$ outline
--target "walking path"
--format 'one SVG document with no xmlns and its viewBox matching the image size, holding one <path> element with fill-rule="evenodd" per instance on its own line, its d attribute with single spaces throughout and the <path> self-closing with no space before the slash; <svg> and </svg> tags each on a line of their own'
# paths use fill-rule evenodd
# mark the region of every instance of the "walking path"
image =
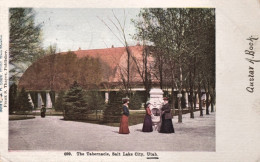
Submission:
<svg viewBox="0 0 260 162">
<path fill-rule="evenodd" d="M 196 119 L 190 119 L 189 114 L 183 115 L 183 123 L 177 123 L 178 117 L 174 117 L 173 122 L 175 130 L 175 134 L 162 134 L 155 131 L 148 133 L 141 132 L 142 124 L 135 125 L 129 127 L 131 133 L 127 135 L 118 134 L 119 128 L 95 124 L 72 121 L 64 121 L 62 116 L 46 116 L 44 119 L 38 116 L 34 119 L 9 121 L 9 150 L 64 150 L 109 151 L 215 151 L 215 113 L 201 117 L 199 115 L 199 111 L 194 113 Z"/>
</svg>

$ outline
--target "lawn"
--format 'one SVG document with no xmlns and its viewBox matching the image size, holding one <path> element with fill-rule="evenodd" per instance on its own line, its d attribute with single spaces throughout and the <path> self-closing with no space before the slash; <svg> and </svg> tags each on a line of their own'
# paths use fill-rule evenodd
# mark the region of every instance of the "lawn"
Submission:
<svg viewBox="0 0 260 162">
<path fill-rule="evenodd" d="M 94 113 L 88 115 L 88 120 L 81 120 L 78 122 L 83 122 L 97 124 L 105 125 L 110 126 L 119 127 L 120 125 L 120 123 L 119 122 L 111 123 L 113 122 L 106 123 L 102 121 L 103 117 L 102 113 L 98 113 L 97 116 L 97 120 L 96 118 L 96 114 Z M 130 126 L 138 124 L 143 123 L 145 115 L 145 110 L 130 110 L 130 113 L 128 121 Z M 183 109 L 182 112 L 182 114 L 186 114 L 190 112 L 189 111 L 188 109 Z M 174 116 L 176 116 L 178 115 L 178 111 L 176 108 Z M 199 111 L 199 109 L 194 110 L 197 111 Z M 118 117 L 121 118 L 121 116 Z"/>
<path fill-rule="evenodd" d="M 107 123 L 103 122 L 103 117 L 102 113 L 98 113 L 96 117 L 96 114 L 94 113 L 88 115 L 88 120 L 76 120 L 79 122 L 83 122 L 97 124 L 105 125 L 110 126 L 119 127 L 120 123 L 119 122 L 113 123 L 111 122 Z M 129 122 L 129 126 L 134 125 L 141 123 L 143 123 L 144 118 L 145 114 L 145 111 L 143 110 L 130 110 Z M 121 116 L 117 117 L 120 118 L 121 118 Z"/>
<path fill-rule="evenodd" d="M 21 120 L 32 119 L 36 117 L 32 115 L 31 115 L 9 115 L 9 120 Z"/>
<path fill-rule="evenodd" d="M 103 115 L 100 111 L 97 115 L 94 113 L 88 115 L 88 120 L 76 120 L 79 122 L 83 122 L 97 124 L 105 125 L 110 126 L 119 127 L 120 125 L 120 123 L 119 122 L 113 123 L 111 122 L 107 123 L 103 122 Z M 145 115 L 145 110 L 130 110 L 129 122 L 129 126 L 135 125 L 141 123 L 143 123 Z M 17 115 L 9 115 L 9 120 L 22 120 L 36 118 L 33 116 L 38 115 L 40 115 L 40 112 L 29 112 L 30 115 L 26 115 L 17 113 Z M 64 114 L 61 112 L 51 111 L 46 113 L 47 116 L 52 115 L 61 116 Z M 187 109 L 183 109 L 182 113 L 184 114 L 189 113 L 189 110 Z M 178 111 L 176 108 L 174 115 L 174 116 L 178 115 Z M 197 108 L 195 111 L 199 111 Z M 120 118 L 121 118 L 121 116 L 117 117 Z"/>
</svg>

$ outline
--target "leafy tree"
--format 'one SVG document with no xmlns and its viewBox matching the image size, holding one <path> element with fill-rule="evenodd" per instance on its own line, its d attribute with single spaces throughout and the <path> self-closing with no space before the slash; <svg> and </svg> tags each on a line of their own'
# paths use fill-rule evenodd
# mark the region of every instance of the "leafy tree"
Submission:
<svg viewBox="0 0 260 162">
<path fill-rule="evenodd" d="M 185 49 L 185 45 L 188 44 L 187 39 L 185 39 L 185 33 L 187 29 L 187 23 L 186 19 L 187 11 L 186 9 L 176 9 L 170 8 L 164 9 L 152 8 L 141 10 L 139 15 L 142 19 L 144 24 L 143 26 L 147 29 L 141 31 L 146 32 L 148 41 L 155 47 L 155 51 L 164 57 L 157 57 L 157 54 L 155 54 L 156 61 L 156 65 L 158 66 L 160 74 L 159 73 L 160 81 L 165 81 L 166 85 L 170 84 L 172 91 L 174 91 L 174 89 L 178 89 L 180 95 L 183 89 L 183 81 L 185 78 L 185 66 L 186 56 L 184 51 Z M 178 98 L 178 107 L 179 109 L 178 122 L 182 122 L 181 98 Z M 174 98 L 171 99 L 174 101 Z M 163 85 L 161 82 L 161 86 Z"/>
<path fill-rule="evenodd" d="M 64 105 L 63 103 L 64 111 L 64 118 L 65 120 L 69 119 L 76 120 L 81 120 L 86 119 L 88 114 L 91 112 L 89 108 L 88 108 L 86 95 L 85 92 L 79 84 L 75 81 L 71 87 L 70 87 L 69 91 L 65 94 L 64 99 Z"/>
<path fill-rule="evenodd" d="M 18 110 L 23 111 L 31 111 L 32 109 L 33 108 L 31 103 L 30 102 L 28 94 L 23 87 L 22 89 L 18 96 L 16 105 L 18 109 Z"/>
<path fill-rule="evenodd" d="M 37 59 L 44 54 L 44 52 L 41 46 L 41 27 L 40 25 L 36 25 L 34 20 L 35 18 L 35 13 L 33 9 L 31 8 L 10 8 L 9 12 L 10 16 L 9 15 L 10 30 L 9 45 L 10 49 L 9 62 L 11 66 L 10 67 L 10 78 L 12 81 L 16 81 L 16 79 L 19 79 L 22 73 L 26 70 L 29 65 Z"/>
<path fill-rule="evenodd" d="M 157 68 L 158 75 L 154 75 L 159 78 L 161 88 L 165 87 L 167 89 L 169 85 L 173 92 L 176 88 L 179 94 L 181 94 L 183 90 L 190 91 L 192 100 L 190 101 L 193 102 L 193 94 L 197 86 L 200 94 L 201 82 L 204 83 L 206 91 L 213 90 L 214 84 L 210 84 L 212 81 L 207 80 L 214 80 L 213 70 L 215 72 L 214 60 L 215 56 L 215 28 L 214 9 L 196 9 L 168 8 L 164 9 L 160 8 L 147 8 L 140 11 L 139 18 L 135 23 L 137 29 L 137 36 L 140 38 L 145 38 L 151 45 L 154 48 L 153 53 L 155 60 L 155 68 Z M 178 97 L 178 110 L 179 108 L 178 122 L 181 123 L 182 119 L 181 103 L 184 103 L 180 97 Z M 194 119 L 193 110 L 193 105 L 191 108 L 191 113 L 190 117 Z M 172 94 L 172 102 L 175 99 Z M 202 64 L 201 60 L 206 60 Z"/>
<path fill-rule="evenodd" d="M 9 114 L 12 114 L 13 111 L 17 109 L 16 103 L 17 101 L 16 102 L 17 98 L 17 85 L 14 83 L 10 86 L 9 91 Z"/>
</svg>

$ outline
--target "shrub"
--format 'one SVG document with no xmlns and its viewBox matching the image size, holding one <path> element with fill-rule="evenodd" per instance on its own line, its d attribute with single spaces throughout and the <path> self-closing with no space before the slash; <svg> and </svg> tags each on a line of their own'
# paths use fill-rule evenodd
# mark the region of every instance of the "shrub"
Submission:
<svg viewBox="0 0 260 162">
<path fill-rule="evenodd" d="M 129 109 L 135 110 L 139 110 L 141 108 L 142 102 L 140 95 L 139 95 L 136 93 L 134 94 L 130 97 Z"/>
<path fill-rule="evenodd" d="M 91 113 L 90 109 L 88 108 L 86 95 L 85 92 L 80 85 L 76 82 L 74 82 L 70 89 L 66 94 L 64 97 L 64 102 L 63 106 L 64 110 L 64 119 L 67 120 L 83 120 L 87 119 L 89 113 Z"/>
<path fill-rule="evenodd" d="M 33 107 L 32 108 L 32 104 L 31 104 L 29 99 L 28 94 L 23 87 L 22 89 L 18 96 L 17 101 L 15 105 L 16 105 L 19 111 L 31 111 Z"/>
<path fill-rule="evenodd" d="M 88 91 L 87 94 L 87 103 L 88 107 L 90 110 L 95 111 L 96 115 L 96 120 L 97 118 L 97 114 L 98 110 L 104 110 L 105 108 L 105 101 L 103 97 L 101 96 L 100 92 L 99 92 L 95 90 L 91 91 Z"/>
<path fill-rule="evenodd" d="M 54 105 L 56 111 L 63 111 L 64 109 L 63 105 L 64 107 L 64 100 L 65 92 L 64 91 L 60 91 L 58 95 L 57 99 L 55 103 L 55 107 Z"/>
<path fill-rule="evenodd" d="M 125 97 L 123 92 L 121 91 L 118 92 L 117 91 L 115 95 L 111 95 L 109 101 L 109 102 L 104 112 L 103 117 L 104 115 L 103 121 L 106 122 L 120 122 L 120 118 L 122 114 L 122 98 Z"/>
<path fill-rule="evenodd" d="M 17 85 L 14 83 L 10 86 L 9 91 L 9 114 L 13 114 L 12 113 L 17 107 L 16 108 L 17 93 Z"/>
</svg>

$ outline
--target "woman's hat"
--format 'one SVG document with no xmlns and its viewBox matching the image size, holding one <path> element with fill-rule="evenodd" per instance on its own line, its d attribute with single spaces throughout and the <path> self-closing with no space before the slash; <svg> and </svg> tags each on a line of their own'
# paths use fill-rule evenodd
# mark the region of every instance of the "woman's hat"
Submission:
<svg viewBox="0 0 260 162">
<path fill-rule="evenodd" d="M 145 108 L 147 108 L 147 106 L 151 104 L 148 100 L 145 105 Z"/>
<path fill-rule="evenodd" d="M 128 99 L 130 98 L 125 97 L 127 98 L 122 98 L 122 102 L 125 103 L 130 100 Z"/>
<path fill-rule="evenodd" d="M 146 103 L 146 107 L 151 104 L 148 100 Z"/>
</svg>

